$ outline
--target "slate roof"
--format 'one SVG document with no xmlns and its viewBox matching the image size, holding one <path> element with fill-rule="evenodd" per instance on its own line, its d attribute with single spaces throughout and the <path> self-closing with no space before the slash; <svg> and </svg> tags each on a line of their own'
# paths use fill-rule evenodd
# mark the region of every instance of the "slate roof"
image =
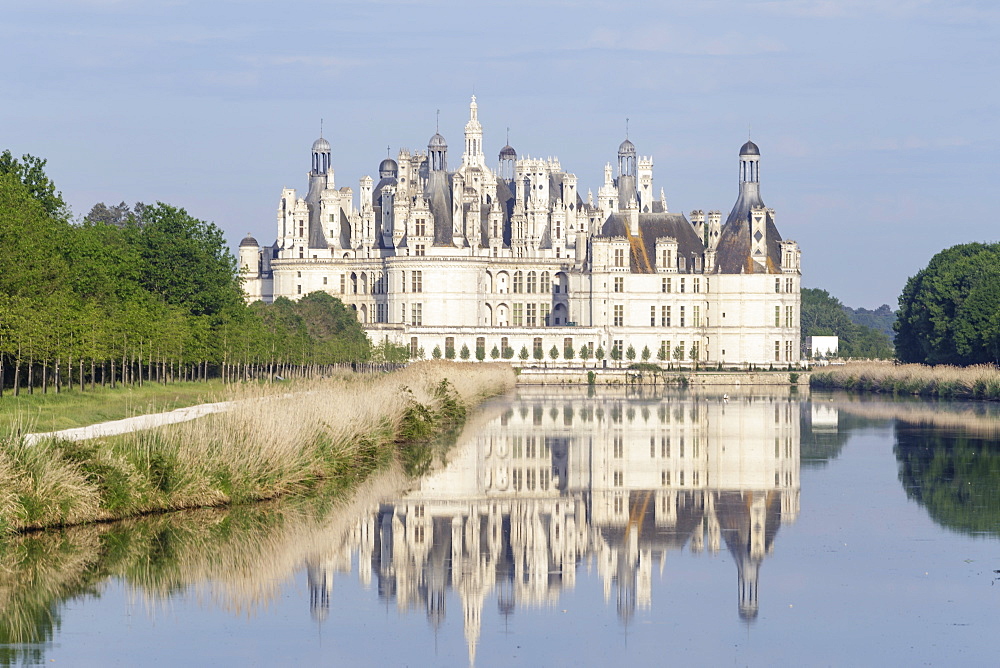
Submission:
<svg viewBox="0 0 1000 668">
<path fill-rule="evenodd" d="M 766 216 L 767 258 L 758 258 L 760 265 L 751 257 L 750 220 L 751 207 L 764 207 L 758 188 L 748 186 L 757 184 L 742 184 L 740 194 L 734 207 L 722 228 L 717 248 L 715 273 L 731 274 L 748 273 L 778 273 L 780 269 L 780 244 L 781 238 L 770 215 Z"/>
<path fill-rule="evenodd" d="M 681 213 L 659 213 L 639 214 L 639 236 L 631 237 L 628 232 L 627 214 L 614 213 L 604 223 L 599 236 L 607 238 L 619 236 L 629 238 L 631 243 L 630 264 L 632 273 L 656 273 L 656 239 L 664 237 L 673 237 L 678 243 L 678 255 L 687 258 L 686 268 L 689 272 L 694 264 L 691 258 L 703 256 L 705 248 L 703 243 L 688 220 Z"/>
</svg>

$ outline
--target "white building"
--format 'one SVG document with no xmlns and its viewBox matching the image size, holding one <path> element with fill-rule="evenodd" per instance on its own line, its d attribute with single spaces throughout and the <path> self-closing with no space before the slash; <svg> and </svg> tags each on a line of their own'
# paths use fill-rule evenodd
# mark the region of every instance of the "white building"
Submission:
<svg viewBox="0 0 1000 668">
<path fill-rule="evenodd" d="M 335 185 L 330 143 L 321 137 L 313 144 L 308 193 L 302 198 L 295 189 L 284 188 L 277 211 L 277 241 L 263 248 L 250 236 L 241 242 L 239 255 L 248 299 L 270 301 L 321 290 L 333 294 L 356 310 L 371 339 L 408 345 L 414 357 L 438 347 L 446 353 L 466 346 L 490 359 L 494 347 L 510 356 L 523 347 L 532 353 L 588 347 L 589 351 L 635 348 L 637 361 L 646 347 L 652 359 L 695 360 L 710 364 L 797 362 L 799 358 L 800 252 L 796 242 L 783 240 L 776 229 L 774 211 L 764 206 L 759 189 L 759 148 L 749 140 L 739 151 L 739 198 L 724 223 L 718 210 L 669 213 L 662 188 L 658 199 L 653 196 L 653 159 L 639 156 L 628 138 L 619 146 L 617 176 L 609 163 L 597 197 L 580 195 L 576 178 L 552 158 L 519 157 L 509 144 L 501 149 L 495 171 L 486 164 L 477 104 L 473 96 L 460 164 L 453 172 L 448 170 L 447 143 L 439 133 L 432 137 L 425 152 L 399 151 L 398 158 L 381 161 L 378 182 L 365 175 L 360 181 L 357 207 L 352 189 Z"/>
</svg>

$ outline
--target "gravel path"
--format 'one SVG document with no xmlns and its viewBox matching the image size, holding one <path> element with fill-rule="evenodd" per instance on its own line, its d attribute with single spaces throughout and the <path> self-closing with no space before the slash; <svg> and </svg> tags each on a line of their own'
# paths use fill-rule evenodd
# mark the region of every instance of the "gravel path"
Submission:
<svg viewBox="0 0 1000 668">
<path fill-rule="evenodd" d="M 28 434 L 24 438 L 26 443 L 30 445 L 42 440 L 55 437 L 66 440 L 77 441 L 106 436 L 118 435 L 165 425 L 193 420 L 209 414 L 228 410 L 236 403 L 230 401 L 204 404 L 178 409 L 169 412 L 139 416 L 53 432 Z"/>
</svg>

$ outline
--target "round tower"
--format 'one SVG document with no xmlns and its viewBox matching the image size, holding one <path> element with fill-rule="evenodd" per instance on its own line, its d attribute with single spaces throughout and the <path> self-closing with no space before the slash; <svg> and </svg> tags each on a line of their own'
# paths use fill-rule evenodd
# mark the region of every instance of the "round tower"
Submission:
<svg viewBox="0 0 1000 668">
<path fill-rule="evenodd" d="M 331 146 L 329 142 L 321 136 L 312 144 L 312 164 L 311 175 L 318 175 L 324 174 L 329 170 L 331 163 Z"/>
<path fill-rule="evenodd" d="M 447 144 L 443 136 L 436 132 L 431 138 L 428 144 L 428 157 L 430 165 L 430 171 L 447 171 L 446 161 Z"/>
<path fill-rule="evenodd" d="M 515 166 L 517 154 L 514 148 L 507 144 L 499 151 L 499 160 L 497 173 L 499 178 L 508 182 L 513 180 L 515 172 Z"/>
</svg>

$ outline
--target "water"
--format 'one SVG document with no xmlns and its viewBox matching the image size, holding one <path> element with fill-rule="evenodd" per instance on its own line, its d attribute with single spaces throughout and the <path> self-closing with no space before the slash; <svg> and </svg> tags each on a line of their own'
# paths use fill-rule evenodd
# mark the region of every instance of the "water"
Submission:
<svg viewBox="0 0 1000 668">
<path fill-rule="evenodd" d="M 995 664 L 994 625 L 1000 611 L 1000 421 L 995 406 L 798 394 L 761 388 L 737 394 L 610 390 L 519 388 L 516 395 L 488 403 L 429 475 L 414 483 L 393 472 L 376 478 L 348 502 L 318 498 L 221 511 L 202 511 L 18 537 L 0 545 L 0 663 L 259 665 L 605 665 L 618 661 L 707 665 Z"/>
</svg>

